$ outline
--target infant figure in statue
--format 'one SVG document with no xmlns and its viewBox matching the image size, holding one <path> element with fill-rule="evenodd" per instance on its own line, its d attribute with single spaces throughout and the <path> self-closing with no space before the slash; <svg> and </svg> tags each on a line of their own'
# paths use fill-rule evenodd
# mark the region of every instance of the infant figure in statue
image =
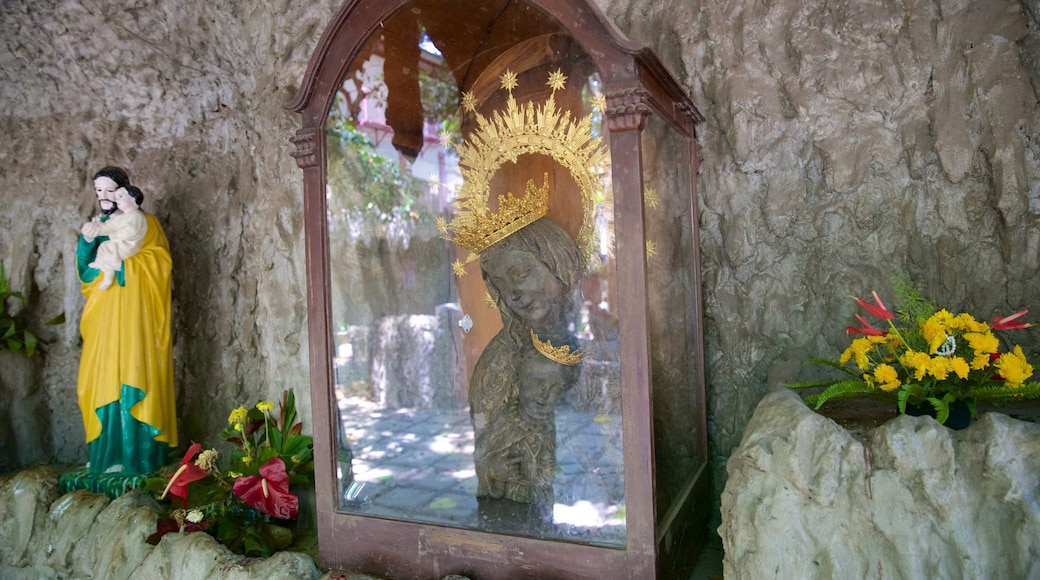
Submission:
<svg viewBox="0 0 1040 580">
<path fill-rule="evenodd" d="M 121 271 L 123 260 L 132 257 L 140 250 L 148 227 L 146 216 L 138 209 L 144 196 L 139 188 L 129 185 L 115 191 L 115 205 L 121 213 L 112 216 L 106 221 L 100 223 L 97 236 L 105 236 L 109 238 L 99 244 L 96 253 L 95 260 L 88 265 L 101 271 L 102 279 L 98 286 L 98 290 L 106 290 L 111 286 L 117 272 Z"/>
<path fill-rule="evenodd" d="M 486 452 L 478 469 L 485 483 L 485 497 L 509 499 L 516 502 L 535 504 L 551 511 L 554 500 L 553 486 L 556 466 L 556 440 L 555 407 L 562 394 L 576 383 L 580 372 L 576 358 L 565 362 L 553 360 L 538 350 L 528 348 L 519 356 L 517 378 L 517 394 L 489 427 L 482 447 Z"/>
</svg>

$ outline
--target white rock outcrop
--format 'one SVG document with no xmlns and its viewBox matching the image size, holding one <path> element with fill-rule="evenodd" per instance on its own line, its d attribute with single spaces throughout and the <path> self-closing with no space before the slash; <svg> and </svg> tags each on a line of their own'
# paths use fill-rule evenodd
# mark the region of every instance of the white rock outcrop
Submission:
<svg viewBox="0 0 1040 580">
<path fill-rule="evenodd" d="M 58 496 L 58 474 L 50 468 L 40 467 L 21 472 L 9 478 L 0 478 L 0 579 L 105 579 L 156 578 L 194 580 L 215 579 L 316 579 L 322 576 L 311 557 L 298 552 L 280 552 L 269 558 L 249 558 L 234 554 L 206 533 L 167 534 L 154 548 L 144 540 L 155 531 L 158 517 L 157 504 L 149 497 L 139 492 L 131 492 L 111 501 L 107 497 L 81 490 Z"/>
<path fill-rule="evenodd" d="M 722 496 L 722 524 L 719 528 L 725 552 L 724 567 L 726 579 L 809 578 L 1040 578 L 1040 425 L 995 413 L 982 414 L 967 430 L 953 431 L 926 417 L 898 416 L 860 437 L 807 407 L 793 391 L 773 391 L 760 402 L 741 442 L 727 463 L 728 480 Z"/>
</svg>

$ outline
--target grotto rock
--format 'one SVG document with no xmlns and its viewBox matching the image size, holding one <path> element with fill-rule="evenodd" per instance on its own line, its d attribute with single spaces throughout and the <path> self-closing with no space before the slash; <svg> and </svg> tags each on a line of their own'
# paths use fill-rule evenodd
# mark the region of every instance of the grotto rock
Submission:
<svg viewBox="0 0 1040 580">
<path fill-rule="evenodd" d="M 728 480 L 722 496 L 722 524 L 719 528 L 725 552 L 724 567 L 726 579 L 780 577 L 787 578 L 874 577 L 919 578 L 1040 578 L 1040 488 L 1036 475 L 1040 470 L 1040 425 L 995 413 L 984 413 L 966 430 L 952 431 L 928 417 L 899 416 L 865 433 L 852 432 L 808 408 L 793 391 L 773 391 L 760 402 L 738 448 L 727 462 Z"/>
</svg>

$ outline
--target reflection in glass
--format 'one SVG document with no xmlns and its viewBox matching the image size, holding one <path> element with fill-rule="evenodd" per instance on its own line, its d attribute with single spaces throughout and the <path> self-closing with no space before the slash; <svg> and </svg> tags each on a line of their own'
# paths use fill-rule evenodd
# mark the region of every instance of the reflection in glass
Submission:
<svg viewBox="0 0 1040 580">
<path fill-rule="evenodd" d="M 477 130 L 473 114 L 458 110 L 463 91 L 476 96 L 480 113 L 487 116 L 504 105 L 498 78 L 506 69 L 518 73 L 516 100 L 543 102 L 549 93 L 545 78 L 553 70 L 564 70 L 570 79 L 554 98 L 576 117 L 589 115 L 600 98 L 596 73 L 546 19 L 521 2 L 491 16 L 545 23 L 546 31 L 501 27 L 507 36 L 480 51 L 446 42 L 452 21 L 432 2 L 417 2 L 392 15 L 351 64 L 329 115 L 327 182 L 332 326 L 335 330 L 334 387 L 340 415 L 339 506 L 342 511 L 387 518 L 619 546 L 625 544 L 625 508 L 621 431 L 620 380 L 609 189 L 609 168 L 598 168 L 600 211 L 586 216 L 577 178 L 548 155 L 532 152 L 502 163 L 490 185 L 494 212 L 506 192 L 519 197 L 533 190 L 547 190 L 549 213 L 481 252 L 480 259 L 464 265 L 469 252 L 447 240 L 442 227 L 453 220 L 452 204 L 464 183 L 455 146 Z M 578 250 L 579 230 L 588 222 L 593 251 Z M 593 115 L 592 131 L 601 134 L 600 114 Z M 518 46 L 541 46 L 535 58 Z M 561 354 L 563 347 L 582 356 L 576 361 Z M 530 45 L 519 42 L 534 33 Z"/>
<path fill-rule="evenodd" d="M 664 520 L 669 509 L 681 502 L 682 496 L 706 461 L 706 455 L 699 442 L 703 440 L 698 413 L 704 402 L 696 399 L 697 364 L 694 359 L 698 346 L 694 341 L 697 289 L 694 284 L 696 270 L 691 201 L 690 146 L 688 140 L 666 124 L 661 117 L 652 114 L 647 121 L 642 145 L 648 171 L 644 177 L 644 222 L 646 233 L 649 320 L 650 326 L 655 456 L 657 464 L 657 506 L 659 519 Z"/>
</svg>

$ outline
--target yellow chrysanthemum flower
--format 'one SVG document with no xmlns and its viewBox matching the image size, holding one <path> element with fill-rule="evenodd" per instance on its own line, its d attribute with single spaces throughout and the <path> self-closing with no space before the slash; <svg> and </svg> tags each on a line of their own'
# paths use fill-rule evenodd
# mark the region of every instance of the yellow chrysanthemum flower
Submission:
<svg viewBox="0 0 1040 580">
<path fill-rule="evenodd" d="M 894 390 L 900 386 L 901 382 L 898 376 L 898 373 L 895 368 L 887 364 L 879 364 L 874 372 L 874 378 L 878 387 L 882 390 L 887 392 Z"/>
<path fill-rule="evenodd" d="M 241 460 L 244 465 L 250 465 L 252 462 L 252 457 L 247 455 L 241 458 Z"/>
<path fill-rule="evenodd" d="M 932 357 L 928 363 L 928 373 L 940 380 L 946 380 L 951 369 L 950 367 L 949 360 L 945 357 Z"/>
<path fill-rule="evenodd" d="M 256 404 L 256 408 L 260 411 L 264 413 L 268 412 L 274 408 L 274 403 L 267 401 L 261 401 Z"/>
<path fill-rule="evenodd" d="M 234 471 L 229 471 L 228 470 L 227 475 L 232 478 L 237 478 L 242 476 L 242 473 L 241 473 Z"/>
<path fill-rule="evenodd" d="M 956 356 L 949 359 L 950 370 L 956 374 L 960 379 L 966 379 L 970 373 L 970 369 L 969 365 L 965 359 L 958 356 Z"/>
<path fill-rule="evenodd" d="M 947 336 L 944 324 L 939 319 L 937 314 L 926 321 L 922 326 L 922 336 L 928 344 L 928 352 L 933 355 L 946 340 Z"/>
<path fill-rule="evenodd" d="M 943 328 L 947 328 L 951 324 L 954 319 L 954 315 L 945 309 L 941 309 L 931 316 L 929 320 L 935 320 L 941 324 Z"/>
<path fill-rule="evenodd" d="M 844 351 L 839 360 L 842 365 L 850 360 L 854 360 L 860 370 L 866 370 L 869 366 L 869 361 L 867 355 L 868 352 L 873 349 L 873 344 L 866 337 L 861 337 L 854 340 L 848 348 Z"/>
<path fill-rule="evenodd" d="M 986 354 L 987 355 L 978 355 L 974 357 L 971 363 L 971 370 L 979 370 L 984 369 L 990 365 L 991 359 L 990 355 Z"/>
<path fill-rule="evenodd" d="M 979 322 L 971 315 L 967 313 L 959 313 L 951 322 L 949 326 L 952 329 L 964 332 L 985 332 L 989 327 L 984 323 Z"/>
<path fill-rule="evenodd" d="M 903 366 L 914 371 L 914 378 L 919 381 L 921 380 L 928 374 L 931 358 L 928 354 L 908 349 L 901 358 Z"/>
<path fill-rule="evenodd" d="M 1016 345 L 1012 352 L 1002 354 L 996 361 L 995 366 L 998 373 L 1002 376 L 1009 387 L 1015 388 L 1019 387 L 1033 375 L 1033 368 L 1026 359 L 1021 347 Z"/>
<path fill-rule="evenodd" d="M 246 419 L 248 412 L 245 407 L 240 406 L 232 411 L 228 418 L 228 423 L 233 424 L 242 423 Z"/>
<path fill-rule="evenodd" d="M 962 335 L 974 352 L 976 356 L 988 355 L 997 352 L 999 348 L 999 339 L 991 333 L 987 332 L 968 332 Z"/>
</svg>

